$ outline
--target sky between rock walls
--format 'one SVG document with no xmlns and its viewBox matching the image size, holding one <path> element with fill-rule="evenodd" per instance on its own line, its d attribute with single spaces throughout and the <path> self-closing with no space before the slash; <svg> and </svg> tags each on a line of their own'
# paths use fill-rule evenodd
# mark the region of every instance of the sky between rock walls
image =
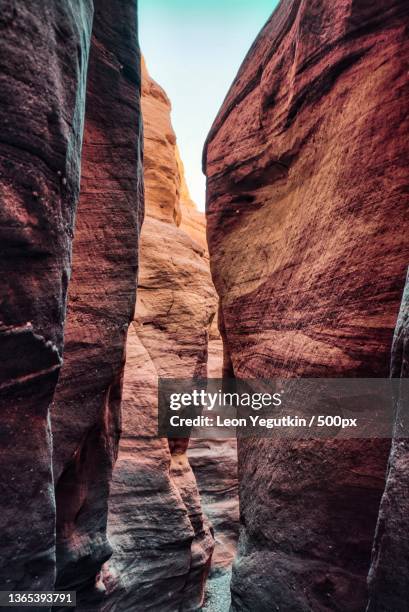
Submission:
<svg viewBox="0 0 409 612">
<path fill-rule="evenodd" d="M 257 35 L 277 5 L 279 0 L 139 0 L 139 34 L 141 47 L 151 76 L 164 88 L 172 103 L 172 120 L 185 168 L 186 178 L 192 197 L 200 209 L 205 210 L 205 179 L 201 170 L 202 151 L 205 139 L 232 82 L 246 54 Z"/>
</svg>

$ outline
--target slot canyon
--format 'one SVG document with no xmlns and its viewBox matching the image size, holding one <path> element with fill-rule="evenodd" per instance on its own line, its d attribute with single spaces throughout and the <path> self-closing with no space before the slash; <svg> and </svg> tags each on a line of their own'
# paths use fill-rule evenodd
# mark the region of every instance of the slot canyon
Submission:
<svg viewBox="0 0 409 612">
<path fill-rule="evenodd" d="M 409 244 L 407 228 L 409 201 L 409 8 L 404 0 L 281 0 L 243 60 L 203 146 L 203 171 L 206 176 L 206 215 L 193 202 L 171 119 L 171 99 L 149 73 L 149 58 L 140 56 L 137 0 L 0 0 L 0 277 L 1 542 L 0 591 L 76 591 L 76 609 L 93 612 L 229 612 L 407 612 L 409 603 L 409 444 L 403 432 L 409 401 L 403 383 L 397 396 L 394 437 L 339 440 L 261 438 L 233 439 L 166 439 L 158 436 L 158 379 L 408 378 Z"/>
</svg>

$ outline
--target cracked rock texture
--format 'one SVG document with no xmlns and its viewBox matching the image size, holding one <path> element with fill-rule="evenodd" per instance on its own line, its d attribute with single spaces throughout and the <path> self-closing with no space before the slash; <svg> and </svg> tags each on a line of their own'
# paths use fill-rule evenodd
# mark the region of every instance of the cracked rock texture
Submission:
<svg viewBox="0 0 409 612">
<path fill-rule="evenodd" d="M 0 590 L 52 590 L 55 578 L 55 504 L 51 463 L 51 442 L 49 422 L 49 410 L 62 361 L 63 335 L 67 287 L 71 264 L 70 253 L 75 211 L 79 192 L 80 158 L 85 95 L 85 81 L 92 15 L 92 3 L 43 0 L 34 7 L 22 1 L 0 0 L 0 7 L 0 264 L 1 288 L 0 303 L 0 402 L 1 436 L 0 455 L 1 483 L 0 487 L 1 503 Z"/>
<path fill-rule="evenodd" d="M 204 155 L 207 184 L 208 236 L 213 279 L 220 298 L 220 326 L 224 343 L 224 372 L 238 377 L 309 376 L 389 377 L 391 345 L 405 279 L 409 250 L 407 233 L 408 189 L 408 40 L 409 14 L 404 0 L 390 2 L 283 0 L 252 46 L 228 94 L 209 135 Z M 239 472 L 242 531 L 232 579 L 232 610 L 362 611 L 368 600 L 366 581 L 390 444 L 381 440 L 284 442 L 258 439 L 239 443 Z"/>
<path fill-rule="evenodd" d="M 81 194 L 77 213 L 73 251 L 73 261 L 65 335 L 64 361 L 52 411 L 52 420 L 57 517 L 57 587 L 75 589 L 82 606 L 91 600 L 90 609 L 95 609 L 94 598 L 102 594 L 100 581 L 95 585 L 97 573 L 112 551 L 106 535 L 108 497 L 113 465 L 116 458 L 120 431 L 120 408 L 127 330 L 134 311 L 139 227 L 142 220 L 141 116 L 140 107 L 140 61 L 137 37 L 137 16 L 135 0 L 94 0 L 95 10 L 88 71 L 87 102 L 82 159 Z"/>
<path fill-rule="evenodd" d="M 197 485 L 186 454 L 188 439 L 170 442 L 165 439 L 157 439 L 157 377 L 201 377 L 206 376 L 208 333 L 215 314 L 216 296 L 211 281 L 205 248 L 179 227 L 184 214 L 181 167 L 176 148 L 176 138 L 170 122 L 170 103 L 164 91 L 151 79 L 143 65 L 142 106 L 144 122 L 144 174 L 146 197 L 146 214 L 141 235 L 138 295 L 134 318 L 128 335 L 124 385 L 122 435 L 111 490 L 109 517 L 109 532 L 114 551 L 113 556 L 105 566 L 102 576 L 108 595 L 104 610 L 157 610 L 173 612 L 177 610 L 197 610 L 201 603 L 214 545 L 209 523 L 202 510 Z"/>
</svg>

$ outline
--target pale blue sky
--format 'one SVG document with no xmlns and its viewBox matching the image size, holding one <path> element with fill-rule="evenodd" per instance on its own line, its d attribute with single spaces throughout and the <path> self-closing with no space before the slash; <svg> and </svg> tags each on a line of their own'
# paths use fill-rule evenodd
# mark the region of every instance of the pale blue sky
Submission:
<svg viewBox="0 0 409 612">
<path fill-rule="evenodd" d="M 172 120 L 186 171 L 186 177 L 192 196 L 200 209 L 204 210 L 205 192 L 205 180 L 201 170 L 201 158 L 204 141 L 239 67 L 252 43 L 277 4 L 276 0 L 139 0 L 139 29 L 141 49 L 145 57 L 150 74 L 166 91 L 172 103 Z"/>
</svg>

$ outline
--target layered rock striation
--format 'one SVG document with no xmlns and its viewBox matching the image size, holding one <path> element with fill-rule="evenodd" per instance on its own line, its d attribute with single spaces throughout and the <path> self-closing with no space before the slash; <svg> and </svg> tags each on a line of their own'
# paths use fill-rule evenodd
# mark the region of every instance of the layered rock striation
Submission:
<svg viewBox="0 0 409 612">
<path fill-rule="evenodd" d="M 211 523 L 214 532 L 215 546 L 209 578 L 217 578 L 222 574 L 230 571 L 236 550 L 239 526 L 237 459 L 237 445 L 235 439 L 210 440 L 192 439 L 189 444 L 188 457 L 197 481 L 203 507 Z"/>
<path fill-rule="evenodd" d="M 189 444 L 188 457 L 197 481 L 203 506 L 214 530 L 215 546 L 212 558 L 212 564 L 209 579 L 218 580 L 223 575 L 230 571 L 235 554 L 238 539 L 239 525 L 237 458 L 237 439 L 200 439 L 192 438 Z M 223 362 L 223 348 L 218 326 L 218 319 L 215 315 L 209 330 L 207 372 L 209 380 L 209 385 L 214 387 L 213 392 L 218 390 L 219 384 L 213 383 L 211 379 L 221 379 Z M 209 584 L 208 589 L 211 593 L 213 587 Z"/>
<path fill-rule="evenodd" d="M 239 71 L 209 135 L 203 156 L 207 179 L 207 219 L 212 275 L 220 300 L 220 328 L 224 343 L 224 373 L 238 377 L 387 377 L 394 329 L 405 279 L 409 253 L 406 225 L 409 198 L 407 189 L 408 151 L 408 12 L 405 3 L 398 0 L 388 4 L 345 1 L 339 3 L 283 0 L 258 36 Z M 387 440 L 281 442 L 261 439 L 239 442 L 239 470 L 242 531 L 232 582 L 232 610 L 354 610 L 365 609 L 368 597 L 366 582 L 390 444 Z"/>
<path fill-rule="evenodd" d="M 210 566 L 214 543 L 209 523 L 202 510 L 197 485 L 186 454 L 188 440 L 172 441 L 157 438 L 157 393 L 158 377 L 185 378 L 206 377 L 209 328 L 215 315 L 216 297 L 211 281 L 205 248 L 179 227 L 184 216 L 184 202 L 182 198 L 183 177 L 176 147 L 176 139 L 170 120 L 170 103 L 164 91 L 152 80 L 143 65 L 142 107 L 144 122 L 144 174 L 146 198 L 146 213 L 141 236 L 138 296 L 134 318 L 128 335 L 124 385 L 122 436 L 111 489 L 109 520 L 109 532 L 114 551 L 112 559 L 106 564 L 102 576 L 108 595 L 105 609 L 126 610 L 198 610 L 203 598 L 205 582 Z M 204 221 L 202 217 L 201 230 L 204 235 Z"/>
</svg>

